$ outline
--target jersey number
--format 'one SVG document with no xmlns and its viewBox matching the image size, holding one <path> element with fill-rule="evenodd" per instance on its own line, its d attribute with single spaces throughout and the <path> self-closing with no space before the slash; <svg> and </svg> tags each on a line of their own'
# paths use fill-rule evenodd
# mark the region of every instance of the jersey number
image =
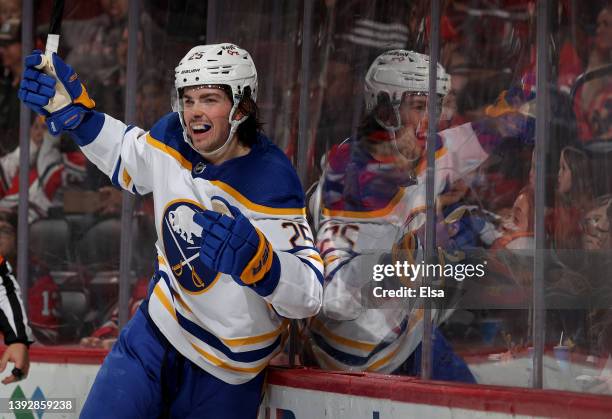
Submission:
<svg viewBox="0 0 612 419">
<path fill-rule="evenodd" d="M 314 240 L 309 236 L 309 232 L 307 226 L 301 224 L 290 222 L 286 222 L 282 224 L 282 228 L 292 228 L 294 233 L 289 240 L 293 248 L 298 247 L 297 240 L 301 239 L 304 243 L 309 242 L 314 246 Z"/>
<path fill-rule="evenodd" d="M 44 316 L 48 316 L 50 315 L 49 304 L 50 297 L 49 295 L 49 291 L 44 291 L 42 292 L 43 300 L 43 308 L 41 312 L 42 315 Z"/>
<path fill-rule="evenodd" d="M 350 231 L 354 231 L 357 234 L 359 230 L 359 226 L 351 224 L 346 224 L 341 227 L 338 225 L 334 225 L 326 227 L 324 231 L 324 236 L 327 237 L 332 236 L 325 239 L 320 242 L 319 249 L 321 253 L 325 252 L 327 246 L 331 245 L 337 249 L 342 247 L 338 240 L 346 242 L 348 246 L 347 246 L 351 251 L 355 246 L 355 241 L 349 237 Z"/>
</svg>

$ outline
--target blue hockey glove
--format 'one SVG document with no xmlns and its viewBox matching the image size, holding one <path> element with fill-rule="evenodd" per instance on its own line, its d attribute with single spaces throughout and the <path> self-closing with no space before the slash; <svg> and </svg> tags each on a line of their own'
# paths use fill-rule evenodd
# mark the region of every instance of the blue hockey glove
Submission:
<svg viewBox="0 0 612 419">
<path fill-rule="evenodd" d="M 272 246 L 261 232 L 241 213 L 239 209 L 229 204 L 221 198 L 215 197 L 226 205 L 234 218 L 214 211 L 208 210 L 195 214 L 193 220 L 203 228 L 200 258 L 205 265 L 215 271 L 229 274 L 242 285 L 252 285 L 265 278 L 272 268 L 274 256 Z"/>
<path fill-rule="evenodd" d="M 71 66 L 65 64 L 57 54 L 53 53 L 50 61 L 40 50 L 34 50 L 32 54 L 25 58 L 25 69 L 18 93 L 20 99 L 35 112 L 46 117 L 46 122 L 52 135 L 57 135 L 63 131 L 75 129 L 81 122 L 86 112 L 95 107 L 95 102 L 90 99 L 84 86 Z"/>
</svg>

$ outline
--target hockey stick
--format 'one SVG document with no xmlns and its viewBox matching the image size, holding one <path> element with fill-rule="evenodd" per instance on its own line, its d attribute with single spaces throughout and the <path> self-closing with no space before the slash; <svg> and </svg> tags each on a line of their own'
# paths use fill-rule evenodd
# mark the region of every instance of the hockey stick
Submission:
<svg viewBox="0 0 612 419">
<path fill-rule="evenodd" d="M 57 53 L 59 42 L 59 38 L 61 30 L 62 19 L 64 7 L 64 0 L 54 0 L 53 2 L 52 15 L 51 15 L 49 31 L 47 38 L 45 55 L 48 56 L 52 53 Z"/>
<path fill-rule="evenodd" d="M 64 6 L 64 0 L 54 0 L 53 3 L 49 29 L 46 42 L 45 52 L 41 63 L 36 67 L 42 69 L 47 74 L 57 79 L 57 75 L 54 68 L 52 58 L 52 54 L 57 52 L 59 46 L 59 42 Z M 57 83 L 56 88 L 60 94 L 57 94 L 49 100 L 49 104 L 44 107 L 47 111 L 52 112 L 62 108 L 70 103 L 69 96 L 61 83 Z"/>
</svg>

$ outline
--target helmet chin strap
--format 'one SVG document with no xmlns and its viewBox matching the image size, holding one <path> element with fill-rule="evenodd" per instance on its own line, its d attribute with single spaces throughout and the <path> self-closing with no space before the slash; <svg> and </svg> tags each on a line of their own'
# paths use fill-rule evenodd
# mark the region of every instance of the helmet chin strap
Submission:
<svg viewBox="0 0 612 419">
<path fill-rule="evenodd" d="M 224 152 L 226 148 L 230 145 L 235 134 L 240 124 L 244 122 L 248 117 L 249 115 L 244 116 L 238 120 L 234 120 L 233 117 L 238 107 L 240 101 L 236 100 L 234 105 L 233 105 L 229 115 L 228 121 L 230 125 L 230 130 L 227 138 L 223 145 L 212 151 L 206 152 L 198 150 L 195 148 L 192 141 L 188 136 L 185 128 L 183 132 L 185 138 L 192 148 L 198 152 L 199 154 L 208 159 L 213 158 L 219 155 Z"/>
</svg>

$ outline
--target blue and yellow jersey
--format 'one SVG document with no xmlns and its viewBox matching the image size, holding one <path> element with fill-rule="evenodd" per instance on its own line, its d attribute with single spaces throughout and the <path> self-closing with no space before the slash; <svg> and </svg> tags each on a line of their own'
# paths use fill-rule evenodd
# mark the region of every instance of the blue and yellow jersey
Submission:
<svg viewBox="0 0 612 419">
<path fill-rule="evenodd" d="M 131 127 L 104 114 L 94 113 L 76 130 L 83 152 L 118 186 L 135 193 L 153 193 L 158 255 L 156 281 L 148 302 L 149 315 L 164 335 L 179 352 L 208 372 L 231 384 L 244 383 L 258 374 L 281 349 L 288 318 L 303 318 L 315 315 L 320 308 L 322 296 L 323 265 L 305 217 L 304 197 L 300 182 L 291 164 L 282 152 L 264 136 L 260 136 L 248 154 L 217 165 L 210 164 L 184 141 L 182 128 L 176 113 L 166 115 L 148 132 L 136 127 Z M 228 212 L 214 197 L 221 197 L 237 208 L 266 236 L 280 262 L 281 272 L 278 282 L 257 287 L 242 287 L 228 275 L 213 271 L 204 266 L 199 257 L 202 228 L 192 221 L 194 214 L 205 209 Z"/>
</svg>

